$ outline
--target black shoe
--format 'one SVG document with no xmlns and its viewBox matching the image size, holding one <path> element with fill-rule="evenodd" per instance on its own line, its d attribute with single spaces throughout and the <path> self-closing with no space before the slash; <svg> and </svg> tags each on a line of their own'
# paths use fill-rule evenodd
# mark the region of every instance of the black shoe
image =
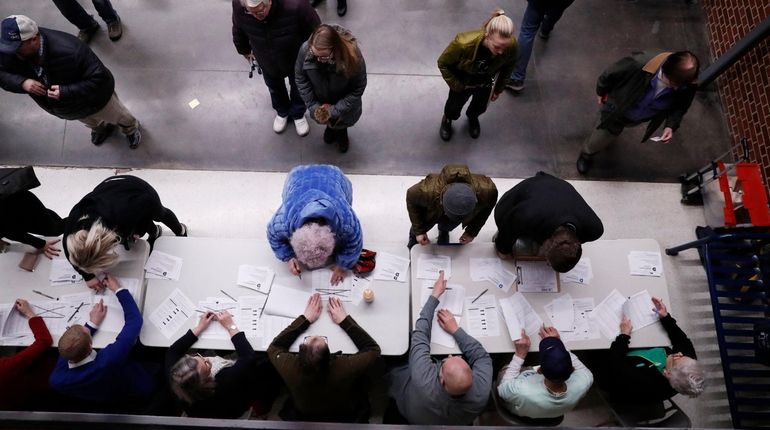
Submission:
<svg viewBox="0 0 770 430">
<path fill-rule="evenodd" d="M 115 130 L 115 124 L 106 124 L 106 125 L 97 130 L 95 129 L 91 131 L 91 143 L 96 146 L 100 146 Z"/>
<path fill-rule="evenodd" d="M 154 224 L 155 228 L 156 228 L 154 232 L 152 232 L 148 233 L 148 238 L 147 240 L 152 246 L 158 238 L 162 236 L 163 232 L 163 230 L 161 226 L 156 224 Z"/>
<path fill-rule="evenodd" d="M 541 30 L 540 30 L 538 34 L 538 35 L 542 40 L 546 41 L 548 40 L 550 36 L 550 32 L 545 32 Z"/>
<path fill-rule="evenodd" d="M 415 244 L 416 246 L 417 242 L 416 236 L 412 231 L 410 228 L 408 244 L 407 245 L 408 249 L 411 249 Z"/>
<path fill-rule="evenodd" d="M 439 234 L 437 240 L 437 244 L 440 245 L 448 245 L 449 243 L 449 231 L 439 230 Z"/>
<path fill-rule="evenodd" d="M 137 128 L 134 132 L 129 135 L 126 136 L 128 140 L 130 149 L 136 149 L 142 141 L 142 137 L 141 132 L 139 128 Z"/>
<path fill-rule="evenodd" d="M 349 139 L 347 131 L 347 127 L 337 131 L 337 148 L 340 153 L 344 153 L 348 152 L 349 146 Z"/>
<path fill-rule="evenodd" d="M 123 32 L 121 19 L 118 16 L 117 19 L 114 21 L 107 23 L 108 27 L 108 35 L 111 41 L 115 41 L 119 40 L 122 36 Z"/>
<path fill-rule="evenodd" d="M 451 139 L 453 133 L 452 126 L 452 121 L 443 116 L 440 128 L 440 136 L 442 140 L 447 141 Z"/>
<path fill-rule="evenodd" d="M 480 134 L 480 124 L 478 118 L 479 117 L 468 117 L 469 127 L 469 132 L 470 136 L 474 139 L 478 138 Z"/>
<path fill-rule="evenodd" d="M 316 7 L 321 4 L 324 0 L 312 0 L 311 2 L 311 6 L 315 8 Z"/>
<path fill-rule="evenodd" d="M 91 27 L 85 29 L 81 29 L 78 34 L 78 39 L 82 42 L 86 44 L 90 43 L 91 40 L 94 34 L 98 31 L 100 27 L 98 23 L 95 20 Z"/>
<path fill-rule="evenodd" d="M 337 7 L 337 13 L 339 17 L 342 17 L 346 14 L 347 10 L 347 0 L 338 0 Z"/>
<path fill-rule="evenodd" d="M 513 79 L 509 79 L 505 86 L 505 88 L 517 93 L 521 92 L 525 87 L 524 82 L 521 80 Z"/>
<path fill-rule="evenodd" d="M 323 140 L 326 144 L 330 144 L 334 142 L 335 140 L 335 132 L 332 128 L 328 127 L 326 127 L 323 134 Z"/>
<path fill-rule="evenodd" d="M 592 156 L 588 154 L 581 152 L 579 157 L 576 163 L 577 171 L 582 175 L 586 175 L 590 168 L 592 161 Z"/>
<path fill-rule="evenodd" d="M 187 226 L 183 223 L 179 223 L 182 227 L 182 231 L 181 233 L 176 235 L 176 236 L 183 237 L 187 237 L 188 235 L 188 230 Z"/>
</svg>

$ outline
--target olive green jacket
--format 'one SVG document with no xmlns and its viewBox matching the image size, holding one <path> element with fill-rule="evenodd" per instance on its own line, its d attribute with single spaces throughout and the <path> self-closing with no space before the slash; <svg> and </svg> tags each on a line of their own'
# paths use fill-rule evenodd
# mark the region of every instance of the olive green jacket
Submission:
<svg viewBox="0 0 770 430">
<path fill-rule="evenodd" d="M 475 192 L 477 200 L 476 208 L 462 221 L 462 225 L 468 235 L 476 237 L 491 213 L 497 201 L 498 192 L 496 186 L 489 177 L 478 174 L 472 174 L 466 165 L 446 165 L 439 174 L 430 174 L 424 179 L 408 189 L 406 199 L 407 207 L 412 226 L 413 234 L 418 235 L 427 233 L 438 221 L 443 214 L 442 196 L 448 185 L 452 183 L 468 183 Z"/>
<path fill-rule="evenodd" d="M 506 83 L 514 68 L 517 56 L 517 43 L 515 38 L 511 37 L 511 43 L 501 55 L 493 56 L 486 70 L 478 70 L 474 63 L 478 48 L 485 38 L 483 29 L 459 33 L 443 52 L 438 60 L 438 66 L 444 79 L 452 90 L 459 92 L 464 90 L 470 77 L 488 76 L 490 83 L 497 74 L 499 76 L 495 85 L 494 93 L 501 93 L 504 89 Z"/>
</svg>

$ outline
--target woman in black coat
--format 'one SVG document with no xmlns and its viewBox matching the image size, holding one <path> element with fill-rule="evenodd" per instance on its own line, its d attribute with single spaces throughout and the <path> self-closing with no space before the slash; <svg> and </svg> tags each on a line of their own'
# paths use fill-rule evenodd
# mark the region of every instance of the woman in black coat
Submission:
<svg viewBox="0 0 770 430">
<path fill-rule="evenodd" d="M 30 233 L 44 236 L 55 237 L 61 235 L 64 230 L 64 220 L 53 211 L 45 207 L 41 201 L 30 191 L 20 191 L 0 200 L 0 238 L 5 238 L 32 246 L 42 252 L 49 258 L 59 256 L 60 250 L 56 245 L 60 240 L 45 240 L 32 235 Z"/>
<path fill-rule="evenodd" d="M 155 189 L 146 182 L 136 177 L 127 175 L 117 175 L 105 180 L 73 207 L 65 224 L 63 243 L 65 255 L 73 266 L 83 277 L 90 289 L 101 289 L 101 283 L 95 276 L 106 271 L 119 261 L 114 249 L 120 243 L 127 250 L 136 239 L 147 234 L 150 245 L 162 234 L 162 229 L 154 221 L 162 222 L 178 236 L 187 236 L 187 227 L 180 223 L 174 213 L 163 206 Z"/>
<path fill-rule="evenodd" d="M 265 355 L 259 356 L 249 343 L 243 331 L 238 330 L 229 312 L 223 311 L 218 313 L 208 312 L 202 316 L 198 324 L 170 347 L 167 352 L 165 363 L 171 389 L 181 401 L 184 410 L 190 417 L 223 418 L 239 418 L 256 402 L 260 402 L 264 407 L 268 407 L 277 394 L 280 381 L 276 372 Z M 237 354 L 237 360 L 226 359 L 218 356 L 204 357 L 199 354 L 191 355 L 186 353 L 197 341 L 200 335 L 215 319 L 228 331 Z"/>
</svg>

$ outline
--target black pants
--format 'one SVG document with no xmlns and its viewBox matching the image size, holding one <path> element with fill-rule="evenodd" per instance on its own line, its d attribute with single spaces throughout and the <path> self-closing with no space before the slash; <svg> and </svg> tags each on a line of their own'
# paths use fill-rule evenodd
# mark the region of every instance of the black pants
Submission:
<svg viewBox="0 0 770 430">
<path fill-rule="evenodd" d="M 450 90 L 449 95 L 444 108 L 444 114 L 448 120 L 457 120 L 460 116 L 462 108 L 470 97 L 471 101 L 466 111 L 467 116 L 473 118 L 477 118 L 486 111 L 489 99 L 491 95 L 491 87 L 478 87 L 468 89 L 458 92 Z"/>
<path fill-rule="evenodd" d="M 93 27 L 97 24 L 93 17 L 87 13 L 81 5 L 75 0 L 52 0 L 64 17 L 79 29 L 84 30 Z M 93 4 L 101 18 L 107 23 L 117 21 L 118 16 L 111 4 L 110 0 L 92 0 Z"/>
</svg>

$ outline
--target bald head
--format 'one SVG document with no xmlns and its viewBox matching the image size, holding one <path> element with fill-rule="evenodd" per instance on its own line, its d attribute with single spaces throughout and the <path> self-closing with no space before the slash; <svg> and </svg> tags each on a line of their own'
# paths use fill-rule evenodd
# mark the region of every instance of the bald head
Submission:
<svg viewBox="0 0 770 430">
<path fill-rule="evenodd" d="M 467 362 L 459 356 L 451 356 L 444 361 L 440 371 L 440 381 L 448 393 L 453 396 L 465 395 L 471 387 L 473 382 L 473 378 L 471 369 Z"/>
</svg>

